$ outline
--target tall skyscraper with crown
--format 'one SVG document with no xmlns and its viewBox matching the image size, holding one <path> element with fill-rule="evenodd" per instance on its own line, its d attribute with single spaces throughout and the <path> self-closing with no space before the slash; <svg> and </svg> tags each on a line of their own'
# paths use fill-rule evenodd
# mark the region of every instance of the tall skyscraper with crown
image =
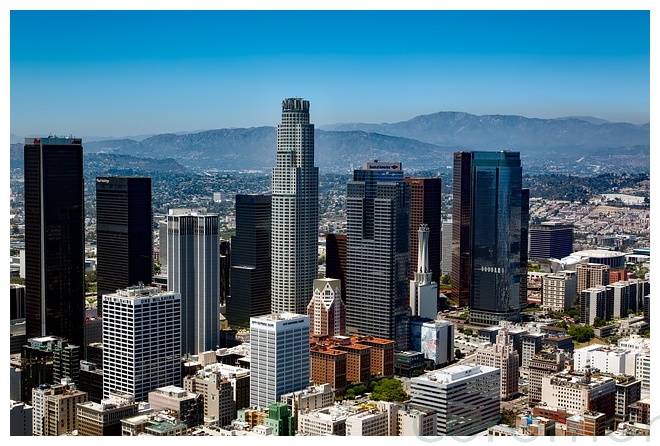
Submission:
<svg viewBox="0 0 660 446">
<path fill-rule="evenodd" d="M 272 171 L 272 220 L 271 243 L 272 260 L 271 283 L 272 296 L 271 307 L 273 313 L 290 312 L 305 315 L 309 297 L 309 293 L 317 276 L 319 211 L 318 204 L 318 167 L 314 167 L 314 125 L 309 122 L 309 101 L 298 98 L 287 98 L 282 103 L 282 122 L 277 129 L 277 148 L 276 165 Z"/>
</svg>

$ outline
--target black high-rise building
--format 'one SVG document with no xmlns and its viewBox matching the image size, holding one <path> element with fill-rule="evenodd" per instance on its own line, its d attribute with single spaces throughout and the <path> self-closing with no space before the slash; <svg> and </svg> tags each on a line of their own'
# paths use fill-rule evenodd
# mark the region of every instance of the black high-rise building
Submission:
<svg viewBox="0 0 660 446">
<path fill-rule="evenodd" d="M 343 302 L 346 303 L 346 296 L 347 244 L 347 234 L 328 233 L 326 236 L 326 277 L 339 279 L 341 284 L 341 297 Z"/>
<path fill-rule="evenodd" d="M 231 295 L 230 275 L 231 259 L 231 245 L 230 240 L 221 239 L 219 243 L 220 267 L 220 304 L 225 305 L 229 296 Z"/>
<path fill-rule="evenodd" d="M 574 228 L 572 224 L 568 223 L 562 223 L 551 221 L 536 224 L 531 226 L 529 233 L 530 241 L 529 257 L 534 260 L 554 258 L 561 259 L 568 256 L 573 252 Z"/>
<path fill-rule="evenodd" d="M 148 285 L 152 282 L 153 268 L 153 247 L 151 193 L 151 178 L 135 177 L 96 177 L 97 265 L 97 285 L 98 303 L 103 295 L 115 293 L 119 289 L 124 289 L 141 283 Z M 97 309 L 99 315 L 103 315 L 100 304 Z"/>
<path fill-rule="evenodd" d="M 26 271 L 26 333 L 28 338 L 52 335 L 64 337 L 72 344 L 82 345 L 83 339 L 84 304 L 84 208 L 83 149 L 81 139 L 48 137 L 44 138 L 26 138 L 24 147 L 25 191 L 25 249 Z"/>
<path fill-rule="evenodd" d="M 231 238 L 231 267 L 230 272 L 231 296 L 227 299 L 226 316 L 231 327 L 249 327 L 250 317 L 269 314 L 271 310 L 271 251 L 270 247 L 271 233 L 271 195 L 236 195 L 236 235 Z M 310 299 L 313 290 L 310 288 Z"/>
</svg>

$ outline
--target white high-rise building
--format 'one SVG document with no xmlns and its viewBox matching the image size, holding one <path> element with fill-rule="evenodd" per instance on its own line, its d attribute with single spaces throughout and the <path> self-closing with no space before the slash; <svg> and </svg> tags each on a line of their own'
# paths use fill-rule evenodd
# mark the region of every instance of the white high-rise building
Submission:
<svg viewBox="0 0 660 446">
<path fill-rule="evenodd" d="M 431 280 L 432 273 L 429 268 L 428 253 L 429 227 L 425 223 L 419 226 L 418 235 L 418 251 L 417 270 L 414 275 L 414 280 L 410 280 L 410 303 L 411 311 L 413 316 L 421 316 L 426 318 L 435 319 L 437 315 L 437 283 Z"/>
<path fill-rule="evenodd" d="M 468 364 L 452 366 L 444 369 L 429 372 L 423 375 L 411 379 L 411 404 L 435 410 L 437 414 L 437 434 L 449 436 L 457 435 L 462 436 L 476 435 L 499 423 L 500 413 L 500 369 L 482 365 Z"/>
<path fill-rule="evenodd" d="M 111 391 L 120 391 L 134 395 L 136 402 L 146 401 L 151 390 L 169 385 L 179 385 L 181 376 L 181 294 L 172 292 L 163 292 L 157 287 L 135 286 L 102 297 L 103 313 L 103 397 L 108 398 Z"/>
<path fill-rule="evenodd" d="M 250 405 L 265 408 L 271 403 L 280 402 L 280 397 L 284 394 L 307 388 L 310 384 L 310 318 L 305 315 L 284 312 L 250 318 L 250 345 L 251 349 L 250 382 Z"/>
<path fill-rule="evenodd" d="M 314 167 L 314 125 L 309 123 L 309 101 L 298 98 L 287 98 L 282 103 L 282 122 L 277 129 L 277 148 L 276 165 L 272 171 L 272 190 L 271 251 L 272 255 L 271 286 L 272 293 L 271 308 L 273 313 L 290 312 L 305 315 L 310 291 L 317 276 L 319 218 L 318 195 L 318 167 Z"/>
<path fill-rule="evenodd" d="M 190 355 L 218 348 L 219 336 L 219 308 L 220 294 L 219 237 L 218 233 L 219 223 L 218 214 L 201 214 L 194 211 L 186 213 L 170 213 L 167 218 L 168 225 L 167 234 L 167 258 L 168 290 L 181 294 L 181 352 Z"/>
</svg>

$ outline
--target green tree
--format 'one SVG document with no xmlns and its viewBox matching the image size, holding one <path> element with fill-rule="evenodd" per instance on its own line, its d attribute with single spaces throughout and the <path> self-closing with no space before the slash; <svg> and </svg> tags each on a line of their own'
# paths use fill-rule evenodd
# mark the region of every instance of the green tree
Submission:
<svg viewBox="0 0 660 446">
<path fill-rule="evenodd" d="M 587 342 L 594 337 L 594 333 L 593 328 L 588 325 L 582 324 L 575 324 L 568 330 L 568 334 L 573 337 L 574 340 L 579 343 Z"/>
<path fill-rule="evenodd" d="M 450 274 L 446 274 L 442 276 L 441 280 L 441 284 L 444 285 L 451 285 L 451 278 Z"/>
<path fill-rule="evenodd" d="M 375 386 L 371 398 L 377 401 L 400 402 L 406 401 L 408 398 L 408 394 L 403 389 L 402 384 L 399 380 L 391 378 L 382 378 Z"/>
<path fill-rule="evenodd" d="M 594 319 L 594 321 L 593 326 L 596 328 L 601 327 L 607 325 L 607 324 L 606 320 L 596 316 Z"/>
<path fill-rule="evenodd" d="M 465 355 L 464 354 L 459 348 L 456 348 L 455 351 L 455 359 L 459 360 L 463 359 Z"/>
<path fill-rule="evenodd" d="M 472 329 L 470 328 L 465 328 L 463 333 L 467 336 L 471 336 L 473 333 Z"/>
<path fill-rule="evenodd" d="M 568 329 L 568 325 L 566 321 L 562 320 L 556 324 L 556 326 L 561 328 Z"/>
<path fill-rule="evenodd" d="M 353 386 L 353 390 L 356 395 L 360 395 L 366 392 L 367 391 L 367 387 L 363 384 L 360 384 L 354 387 Z"/>
</svg>

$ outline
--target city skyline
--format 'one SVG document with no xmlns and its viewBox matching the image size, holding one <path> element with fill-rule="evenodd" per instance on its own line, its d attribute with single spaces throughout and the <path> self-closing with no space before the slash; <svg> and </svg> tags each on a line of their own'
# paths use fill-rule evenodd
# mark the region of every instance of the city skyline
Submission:
<svg viewBox="0 0 660 446">
<path fill-rule="evenodd" d="M 604 119 L 642 124 L 650 120 L 650 11 L 10 11 L 11 133 L 20 137 L 30 134 L 74 134 L 83 138 L 139 135 L 208 129 L 275 125 L 278 117 L 270 104 L 284 97 L 304 97 L 315 104 L 317 127 L 342 122 L 396 122 L 439 111 L 460 111 L 473 114 L 510 114 L 542 118 L 589 115 Z M 50 35 L 48 23 L 76 23 L 76 32 Z M 292 42 L 273 38 L 288 27 L 303 37 Z M 336 29 L 355 29 L 352 33 L 337 33 Z"/>
</svg>

